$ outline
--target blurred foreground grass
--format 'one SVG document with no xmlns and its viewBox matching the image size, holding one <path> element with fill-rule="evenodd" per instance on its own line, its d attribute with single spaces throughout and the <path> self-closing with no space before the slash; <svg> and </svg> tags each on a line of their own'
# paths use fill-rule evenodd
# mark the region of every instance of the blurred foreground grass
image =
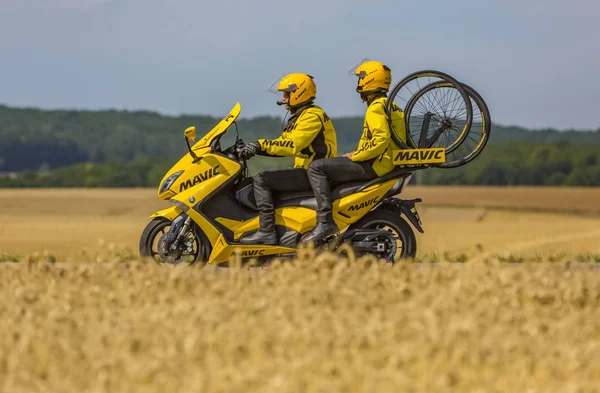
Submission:
<svg viewBox="0 0 600 393">
<path fill-rule="evenodd" d="M 469 392 L 598 392 L 600 385 L 600 272 L 590 264 L 573 264 L 576 260 L 568 255 L 555 263 L 523 263 L 518 269 L 493 257 L 456 264 L 441 263 L 437 268 L 417 268 L 407 262 L 389 266 L 368 258 L 346 260 L 331 254 L 316 255 L 306 249 L 295 262 L 277 264 L 253 274 L 236 266 L 228 269 L 169 267 L 138 261 L 128 249 L 109 245 L 98 251 L 87 251 L 73 256 L 73 263 L 61 263 L 49 252 L 27 255 L 18 263 L 5 263 L 0 270 L 0 391 L 7 392 Z"/>
</svg>

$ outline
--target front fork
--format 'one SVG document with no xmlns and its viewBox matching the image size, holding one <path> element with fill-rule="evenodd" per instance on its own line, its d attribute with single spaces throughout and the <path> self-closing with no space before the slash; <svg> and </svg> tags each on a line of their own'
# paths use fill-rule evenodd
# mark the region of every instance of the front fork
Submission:
<svg viewBox="0 0 600 393">
<path fill-rule="evenodd" d="M 185 237 L 186 236 L 191 225 L 192 219 L 188 216 L 185 220 L 183 225 L 177 236 L 177 237 L 174 242 L 170 247 L 171 250 L 176 250 L 180 243 Z"/>
<path fill-rule="evenodd" d="M 192 218 L 188 216 L 184 213 L 183 213 L 174 219 L 168 233 L 166 234 L 165 243 L 168 246 L 169 252 L 177 252 L 182 241 L 186 236 L 190 229 L 192 225 Z"/>
</svg>

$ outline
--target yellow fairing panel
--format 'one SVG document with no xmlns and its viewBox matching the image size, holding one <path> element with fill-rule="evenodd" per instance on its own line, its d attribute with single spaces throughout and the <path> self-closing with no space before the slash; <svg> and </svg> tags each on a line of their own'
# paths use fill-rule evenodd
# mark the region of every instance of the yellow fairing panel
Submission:
<svg viewBox="0 0 600 393">
<path fill-rule="evenodd" d="M 185 191 L 189 188 L 204 184 L 216 178 L 219 178 L 219 184 L 237 173 L 241 168 L 240 164 L 224 156 L 216 154 L 206 154 L 203 159 L 196 163 L 188 166 L 185 170 L 170 188 L 173 192 L 178 193 Z M 199 190 L 206 190 L 202 196 L 208 195 L 208 191 L 204 188 L 196 188 Z"/>
<path fill-rule="evenodd" d="M 336 200 L 333 204 L 333 215 L 340 229 L 357 221 L 366 215 L 381 199 L 393 186 L 399 179 L 393 179 L 386 182 L 371 186 L 360 192 L 352 194 L 343 198 Z M 341 223 L 346 224 L 341 226 Z"/>
<path fill-rule="evenodd" d="M 192 146 L 192 149 L 197 156 L 200 157 L 210 153 L 210 143 L 217 137 L 225 132 L 232 123 L 236 120 L 240 113 L 241 107 L 239 103 L 236 104 L 229 114 L 200 140 Z M 161 184 L 170 176 L 175 173 L 182 170 L 188 170 L 188 166 L 192 165 L 193 159 L 189 153 L 187 153 L 166 173 L 160 183 Z M 159 195 L 159 198 L 166 199 L 171 196 L 173 192 L 179 192 L 172 186 L 169 191 Z"/>
<path fill-rule="evenodd" d="M 233 176 L 237 174 L 241 168 L 239 164 L 224 157 L 210 155 L 205 159 L 209 165 L 217 162 L 223 165 L 223 171 L 216 174 L 211 177 L 183 190 L 178 194 L 171 198 L 171 201 L 188 207 L 187 213 L 200 227 L 204 232 L 214 248 L 217 241 L 221 234 L 210 222 L 195 210 L 192 208 L 196 205 L 205 197 L 209 195 Z M 194 177 L 188 176 L 188 180 Z"/>
<path fill-rule="evenodd" d="M 232 109 L 227 116 L 223 119 L 210 131 L 192 147 L 192 150 L 196 150 L 196 149 L 209 146 L 214 139 L 218 136 L 225 132 L 232 123 L 236 120 L 239 115 L 241 111 L 241 106 L 239 101 Z"/>
<path fill-rule="evenodd" d="M 239 255 L 242 259 L 253 258 L 264 256 L 292 253 L 296 252 L 296 249 L 278 246 L 254 245 L 229 245 L 223 238 L 219 238 L 209 257 L 208 264 L 214 264 L 228 261 L 232 257 Z"/>
</svg>

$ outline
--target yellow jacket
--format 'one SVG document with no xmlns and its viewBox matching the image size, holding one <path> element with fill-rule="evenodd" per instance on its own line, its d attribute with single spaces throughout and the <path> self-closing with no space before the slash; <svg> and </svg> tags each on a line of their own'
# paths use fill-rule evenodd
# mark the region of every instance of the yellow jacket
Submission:
<svg viewBox="0 0 600 393">
<path fill-rule="evenodd" d="M 259 139 L 258 141 L 262 150 L 261 154 L 264 155 L 284 157 L 287 156 L 296 156 L 294 163 L 295 168 L 306 168 L 314 159 L 334 157 L 337 155 L 337 146 L 335 130 L 330 119 L 324 111 L 319 106 L 310 106 L 291 117 L 284 129 L 281 136 L 273 140 Z"/>
<path fill-rule="evenodd" d="M 360 162 L 365 161 L 371 161 L 374 170 L 378 176 L 382 176 L 390 172 L 394 168 L 393 159 L 393 151 L 401 148 L 396 144 L 391 137 L 387 114 L 386 113 L 387 97 L 382 97 L 372 101 L 366 112 L 364 120 L 363 131 L 358 147 L 351 157 L 352 161 Z M 405 124 L 404 113 L 395 103 L 392 113 L 392 126 L 393 130 L 400 140 L 406 143 L 406 128 Z"/>
</svg>

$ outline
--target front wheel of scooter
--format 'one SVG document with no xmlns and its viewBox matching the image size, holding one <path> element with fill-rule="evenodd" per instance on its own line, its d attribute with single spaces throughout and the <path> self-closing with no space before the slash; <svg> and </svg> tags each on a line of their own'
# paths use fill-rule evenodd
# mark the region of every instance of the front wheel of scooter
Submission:
<svg viewBox="0 0 600 393">
<path fill-rule="evenodd" d="M 161 217 L 152 219 L 145 228 L 141 236 L 139 245 L 140 257 L 151 258 L 160 264 L 167 264 L 171 265 L 182 264 L 190 265 L 201 264 L 207 260 L 210 253 L 210 244 L 204 233 L 196 226 L 187 234 L 181 247 L 176 254 L 170 253 L 164 243 L 164 235 L 168 233 L 172 223 L 170 220 Z"/>
</svg>

